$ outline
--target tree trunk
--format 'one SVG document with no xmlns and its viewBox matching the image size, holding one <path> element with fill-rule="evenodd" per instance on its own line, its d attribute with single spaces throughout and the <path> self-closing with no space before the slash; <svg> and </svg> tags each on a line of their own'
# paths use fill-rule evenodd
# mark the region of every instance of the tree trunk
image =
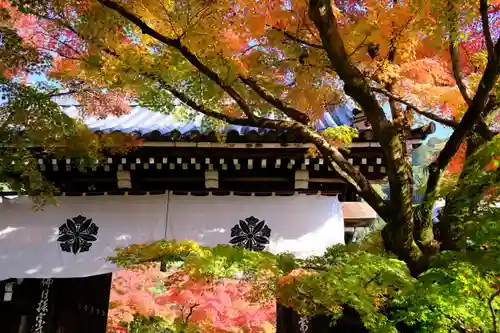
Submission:
<svg viewBox="0 0 500 333">
<path fill-rule="evenodd" d="M 388 218 L 384 219 L 387 223 L 382 231 L 382 235 L 385 249 L 395 254 L 398 258 L 406 263 L 410 271 L 412 276 L 416 277 L 426 270 L 429 264 L 430 254 L 423 252 L 417 244 L 412 235 L 413 231 L 414 220 L 413 217 L 407 217 L 402 221 L 396 212 L 394 215 Z"/>
<path fill-rule="evenodd" d="M 437 227 L 439 231 L 439 238 L 442 250 L 457 250 L 459 246 L 458 242 L 460 241 L 464 230 L 463 229 L 462 221 L 470 215 L 474 207 L 480 202 L 487 187 L 487 184 L 467 184 L 467 193 L 466 197 L 462 191 L 454 191 L 447 196 L 445 205 L 441 214 Z M 474 135 L 467 140 L 466 162 L 486 141 L 478 135 Z M 467 167 L 460 175 L 457 186 L 459 189 L 469 174 Z"/>
<path fill-rule="evenodd" d="M 322 43 L 333 68 L 344 83 L 344 92 L 357 102 L 370 122 L 376 138 L 380 142 L 386 164 L 391 191 L 389 207 L 378 214 L 389 224 L 384 230 L 384 240 L 386 249 L 395 253 L 402 260 L 406 262 L 414 274 L 418 274 L 425 265 L 426 260 L 422 257 L 423 253 L 415 241 L 414 236 L 414 221 L 412 205 L 412 171 L 411 164 L 407 158 L 406 143 L 402 139 L 398 130 L 387 118 L 379 102 L 373 93 L 365 76 L 357 67 L 352 64 L 346 51 L 339 29 L 336 18 L 332 10 L 331 0 L 309 0 L 309 16 L 314 23 L 319 32 Z M 432 233 L 429 238 L 433 238 Z"/>
</svg>

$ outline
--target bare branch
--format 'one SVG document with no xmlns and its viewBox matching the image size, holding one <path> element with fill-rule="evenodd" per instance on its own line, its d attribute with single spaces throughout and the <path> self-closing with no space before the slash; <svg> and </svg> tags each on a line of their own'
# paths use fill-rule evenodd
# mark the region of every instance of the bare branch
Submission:
<svg viewBox="0 0 500 333">
<path fill-rule="evenodd" d="M 233 98 L 248 118 L 253 118 L 254 115 L 251 109 L 244 99 L 231 85 L 226 83 L 217 73 L 201 62 L 197 56 L 193 53 L 184 45 L 182 43 L 180 39 L 173 39 L 161 34 L 152 28 L 136 15 L 114 1 L 108 0 L 97 0 L 104 6 L 115 11 L 141 29 L 142 33 L 150 36 L 161 42 L 178 50 L 190 63 L 214 82 Z"/>
<path fill-rule="evenodd" d="M 488 53 L 488 57 L 491 57 L 495 55 L 494 46 L 493 40 L 492 39 L 491 32 L 489 24 L 488 9 L 488 0 L 480 0 L 480 10 L 483 33 L 485 40 L 486 46 Z"/>
<path fill-rule="evenodd" d="M 361 48 L 364 46 L 366 41 L 370 35 L 370 33 L 367 33 L 361 43 L 357 45 L 354 49 L 348 56 L 350 58 Z"/>
<path fill-rule="evenodd" d="M 50 48 L 48 48 L 41 46 L 37 46 L 38 49 L 54 53 L 58 55 L 62 58 L 68 59 L 71 60 L 84 61 L 84 59 L 75 57 L 72 57 L 60 52 L 59 50 L 55 50 Z"/>
<path fill-rule="evenodd" d="M 423 116 L 429 119 L 437 122 L 441 124 L 455 129 L 459 127 L 459 122 L 453 119 L 449 119 L 443 118 L 427 109 L 422 108 L 408 101 L 403 98 L 390 93 L 390 92 L 385 89 L 375 87 L 371 89 L 374 91 L 380 93 L 392 99 L 405 105 L 410 109 Z M 489 140 L 498 133 L 493 131 L 489 129 L 483 118 L 481 117 L 478 122 L 477 131 L 481 136 L 487 140 Z M 496 107 L 498 106 L 498 103 L 494 102 L 494 96 L 490 96 L 490 99 L 485 109 L 485 113 L 487 114 Z"/>
<path fill-rule="evenodd" d="M 322 45 L 306 41 L 299 38 L 294 35 L 293 34 L 282 29 L 281 28 L 273 27 L 272 29 L 280 32 L 286 37 L 289 39 L 299 43 L 313 48 L 322 49 L 324 50 L 324 47 Z"/>
<path fill-rule="evenodd" d="M 320 65 L 322 64 L 317 64 L 319 65 L 304 62 L 300 57 L 296 58 L 288 58 L 277 60 L 271 64 L 278 65 L 288 62 L 292 62 L 296 64 L 298 63 L 301 67 L 308 67 L 312 69 L 315 69 L 323 71 L 332 75 L 335 75 L 335 73 L 331 68 L 329 63 L 324 66 Z"/>
<path fill-rule="evenodd" d="M 259 43 L 251 45 L 241 52 L 242 55 L 244 55 L 248 52 L 255 48 L 260 47 L 263 45 Z"/>
<path fill-rule="evenodd" d="M 281 100 L 274 97 L 263 89 L 254 79 L 249 77 L 239 76 L 242 81 L 257 93 L 260 97 L 292 119 L 299 122 L 303 124 L 308 124 L 310 120 L 308 116 L 304 113 L 298 110 L 291 107 L 285 105 Z"/>
<path fill-rule="evenodd" d="M 71 95 L 76 93 L 80 91 L 77 90 L 72 90 L 64 91 L 56 90 L 54 91 L 49 93 L 48 95 L 52 98 L 57 97 L 61 97 Z M 81 91 L 89 91 L 86 89 L 82 90 Z"/>
<path fill-rule="evenodd" d="M 419 109 L 414 108 L 410 106 L 408 106 L 408 108 L 423 116 L 440 124 L 453 128 L 457 128 L 458 126 L 458 122 L 452 119 L 449 119 L 443 118 L 431 112 Z"/>
<path fill-rule="evenodd" d="M 164 0 L 159 0 L 163 8 L 163 11 L 167 20 L 169 24 L 170 28 L 175 35 L 179 38 L 181 37 L 183 33 L 178 33 L 172 21 L 171 17 Z"/>
<path fill-rule="evenodd" d="M 203 19 L 209 16 L 209 12 L 206 17 L 203 15 L 210 11 L 210 2 L 206 2 L 208 3 L 205 5 L 201 5 L 201 9 L 200 9 L 194 14 L 193 18 L 187 20 L 187 26 L 183 34 L 184 36 L 188 31 L 188 30 L 195 26 Z"/>
<path fill-rule="evenodd" d="M 454 128 L 458 127 L 458 122 L 452 119 L 446 119 L 439 116 L 414 104 L 408 101 L 401 97 L 397 96 L 382 88 L 372 88 L 373 91 L 380 93 L 396 101 L 405 105 L 410 109 L 423 116 L 429 119 L 449 127 Z"/>
<path fill-rule="evenodd" d="M 185 319 L 185 323 L 187 326 L 190 317 L 191 317 L 193 313 L 195 308 L 199 306 L 199 304 L 194 304 L 189 308 L 189 312 Z"/>
</svg>

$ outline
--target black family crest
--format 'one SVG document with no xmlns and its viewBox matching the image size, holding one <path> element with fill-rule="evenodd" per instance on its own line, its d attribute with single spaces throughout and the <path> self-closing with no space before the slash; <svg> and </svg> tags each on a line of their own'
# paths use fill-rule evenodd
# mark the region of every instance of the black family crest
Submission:
<svg viewBox="0 0 500 333">
<path fill-rule="evenodd" d="M 91 221 L 93 220 L 80 215 L 68 220 L 65 223 L 59 227 L 59 236 L 57 240 L 60 244 L 62 251 L 73 253 L 75 255 L 80 252 L 89 252 L 93 242 L 97 240 L 97 236 L 99 228 L 96 224 Z"/>
<path fill-rule="evenodd" d="M 243 247 L 249 250 L 258 251 L 264 250 L 266 245 L 269 244 L 269 239 L 271 235 L 271 230 L 265 223 L 265 221 L 260 221 L 252 216 L 245 219 L 244 221 L 242 220 L 231 229 L 231 238 L 230 243 L 236 246 Z"/>
</svg>

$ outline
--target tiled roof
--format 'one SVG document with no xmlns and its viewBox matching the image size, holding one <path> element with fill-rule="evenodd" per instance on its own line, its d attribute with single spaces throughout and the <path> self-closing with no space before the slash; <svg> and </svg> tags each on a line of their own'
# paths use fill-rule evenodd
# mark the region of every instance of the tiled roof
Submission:
<svg viewBox="0 0 500 333">
<path fill-rule="evenodd" d="M 110 132 L 117 131 L 127 133 L 138 132 L 145 135 L 154 131 L 158 131 L 162 134 L 166 134 L 176 130 L 183 134 L 194 130 L 201 131 L 201 117 L 188 121 L 180 121 L 174 116 L 151 111 L 145 108 L 137 107 L 133 107 L 129 113 L 120 117 L 113 116 L 109 116 L 103 119 L 98 119 L 93 117 L 89 117 L 82 119 L 89 128 L 94 131 Z M 322 118 L 316 122 L 316 128 L 321 131 L 327 128 L 335 127 L 341 125 L 351 125 L 354 118 L 352 108 L 345 106 L 341 106 L 325 113 Z M 263 131 L 258 128 L 228 125 L 227 131 L 235 130 L 242 134 L 254 130 Z M 74 118 L 80 118 L 78 110 L 75 106 L 63 107 L 63 111 L 70 116 Z"/>
<path fill-rule="evenodd" d="M 80 118 L 78 109 L 74 106 L 65 106 L 62 110 L 71 117 L 81 119 L 92 131 L 107 133 L 112 132 L 133 133 L 147 141 L 179 141 L 202 142 L 217 142 L 218 138 L 215 132 L 210 130 L 206 131 L 202 127 L 202 116 L 188 121 L 181 121 L 175 116 L 152 111 L 141 107 L 133 107 L 128 114 L 121 116 L 109 116 L 103 119 L 92 117 Z M 278 131 L 252 127 L 246 127 L 228 124 L 225 130 L 228 143 L 301 143 L 306 142 L 297 131 Z M 343 125 L 352 126 L 355 119 L 354 108 L 347 106 L 332 108 L 324 114 L 322 118 L 316 121 L 316 130 L 321 131 Z M 424 127 L 413 129 L 410 138 L 422 139 L 434 131 L 434 127 Z M 364 130 L 355 141 L 375 141 L 370 130 Z"/>
</svg>

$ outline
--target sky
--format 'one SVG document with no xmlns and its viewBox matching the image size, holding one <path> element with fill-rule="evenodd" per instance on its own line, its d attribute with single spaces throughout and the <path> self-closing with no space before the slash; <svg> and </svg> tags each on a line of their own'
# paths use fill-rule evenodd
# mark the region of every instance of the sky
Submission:
<svg viewBox="0 0 500 333">
<path fill-rule="evenodd" d="M 446 139 L 450 137 L 453 131 L 450 127 L 441 125 L 441 124 L 434 122 L 436 126 L 436 132 L 428 136 L 427 140 L 433 137 L 436 137 L 442 139 Z M 389 104 L 384 104 L 383 107 L 384 111 L 389 119 L 391 118 L 391 112 L 390 114 Z M 427 123 L 429 122 L 427 119 Z"/>
<path fill-rule="evenodd" d="M 449 135 L 450 137 L 452 133 L 452 129 L 446 126 L 440 125 L 441 124 L 436 124 L 436 131 L 432 136 L 438 137 L 441 138 L 449 138 Z"/>
</svg>

